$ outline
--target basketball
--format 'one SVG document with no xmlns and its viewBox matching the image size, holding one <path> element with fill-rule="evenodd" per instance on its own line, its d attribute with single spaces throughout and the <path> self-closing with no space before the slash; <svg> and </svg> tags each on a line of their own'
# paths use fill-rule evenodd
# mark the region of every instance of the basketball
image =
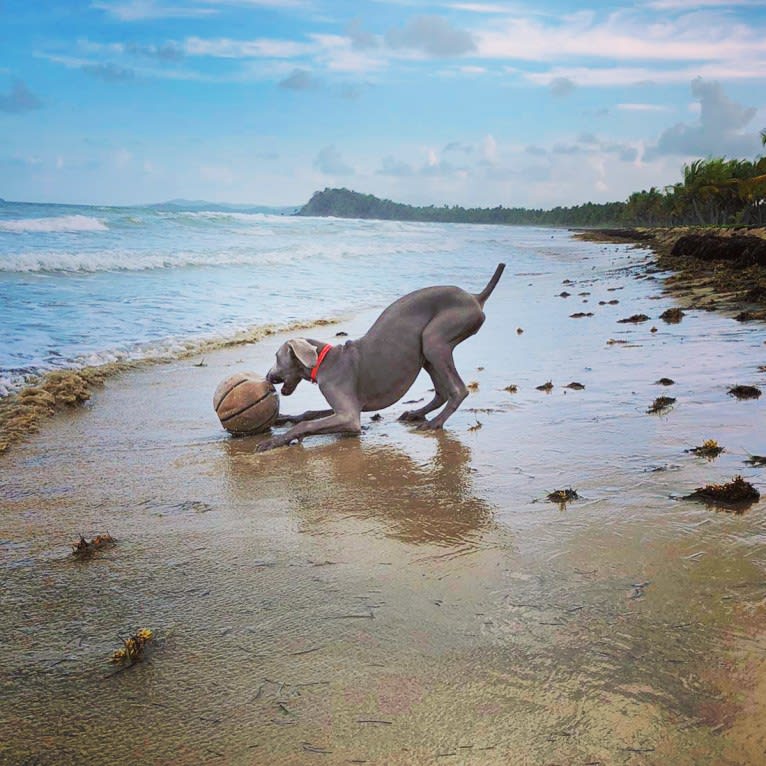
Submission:
<svg viewBox="0 0 766 766">
<path fill-rule="evenodd" d="M 250 434 L 264 432 L 274 423 L 279 411 L 279 397 L 273 385 L 255 372 L 242 372 L 231 376 L 220 383 L 216 388 L 213 399 L 213 405 L 223 427 L 232 434 Z"/>
</svg>

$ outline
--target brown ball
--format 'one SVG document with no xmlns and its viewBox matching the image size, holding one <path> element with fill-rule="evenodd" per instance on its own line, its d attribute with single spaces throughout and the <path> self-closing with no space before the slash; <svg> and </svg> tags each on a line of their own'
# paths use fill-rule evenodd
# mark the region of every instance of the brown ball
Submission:
<svg viewBox="0 0 766 766">
<path fill-rule="evenodd" d="M 274 386 L 258 374 L 251 372 L 240 372 L 222 381 L 216 388 L 213 399 L 214 408 L 224 428 L 232 434 L 247 434 L 263 432 L 273 424 L 279 412 L 279 398 Z"/>
</svg>

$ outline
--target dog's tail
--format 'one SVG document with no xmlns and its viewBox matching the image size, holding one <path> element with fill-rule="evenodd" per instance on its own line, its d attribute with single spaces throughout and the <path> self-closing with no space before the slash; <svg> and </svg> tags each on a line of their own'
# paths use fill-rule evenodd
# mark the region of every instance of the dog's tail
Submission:
<svg viewBox="0 0 766 766">
<path fill-rule="evenodd" d="M 482 307 L 495 288 L 505 268 L 505 263 L 499 263 L 494 273 L 486 287 L 480 293 L 475 296 Z"/>
</svg>

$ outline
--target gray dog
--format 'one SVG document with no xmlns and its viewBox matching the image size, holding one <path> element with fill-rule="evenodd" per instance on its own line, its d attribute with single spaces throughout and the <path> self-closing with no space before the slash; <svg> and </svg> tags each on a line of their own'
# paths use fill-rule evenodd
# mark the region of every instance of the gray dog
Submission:
<svg viewBox="0 0 766 766">
<path fill-rule="evenodd" d="M 301 380 L 315 381 L 332 409 L 309 411 L 297 416 L 279 416 L 276 424 L 295 423 L 287 432 L 261 441 L 256 449 L 263 451 L 285 445 L 313 434 L 342 433 L 357 434 L 361 432 L 360 413 L 383 409 L 397 402 L 412 385 L 422 368 L 432 379 L 435 393 L 433 399 L 422 408 L 402 413 L 400 420 L 419 422 L 419 429 L 439 429 L 461 404 L 468 392 L 454 365 L 453 352 L 455 346 L 478 331 L 485 320 L 483 307 L 499 280 L 506 264 L 500 263 L 485 289 L 474 295 L 454 286 L 436 286 L 415 291 L 397 300 L 384 311 L 364 336 L 340 346 L 332 346 L 313 339 L 293 339 L 283 344 L 277 351 L 275 364 L 267 374 L 267 380 L 273 384 L 282 383 L 281 395 L 290 396 Z M 445 404 L 444 409 L 430 421 L 424 416 Z"/>
</svg>

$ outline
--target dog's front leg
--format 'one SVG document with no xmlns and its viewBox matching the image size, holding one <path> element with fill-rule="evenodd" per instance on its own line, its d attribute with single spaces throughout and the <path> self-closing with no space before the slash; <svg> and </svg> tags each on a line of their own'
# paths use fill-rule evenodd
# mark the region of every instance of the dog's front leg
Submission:
<svg viewBox="0 0 766 766">
<path fill-rule="evenodd" d="M 315 420 L 302 422 L 294 426 L 283 434 L 271 437 L 259 443 L 256 448 L 257 453 L 288 445 L 295 440 L 301 441 L 305 436 L 334 433 L 359 434 L 361 430 L 360 416 L 357 411 L 334 413 L 327 417 Z"/>
<path fill-rule="evenodd" d="M 327 417 L 335 413 L 332 409 L 324 409 L 326 410 L 307 411 L 299 415 L 278 415 L 274 423 L 276 426 L 284 425 L 288 423 L 295 424 L 310 420 L 314 420 L 320 418 Z"/>
</svg>

